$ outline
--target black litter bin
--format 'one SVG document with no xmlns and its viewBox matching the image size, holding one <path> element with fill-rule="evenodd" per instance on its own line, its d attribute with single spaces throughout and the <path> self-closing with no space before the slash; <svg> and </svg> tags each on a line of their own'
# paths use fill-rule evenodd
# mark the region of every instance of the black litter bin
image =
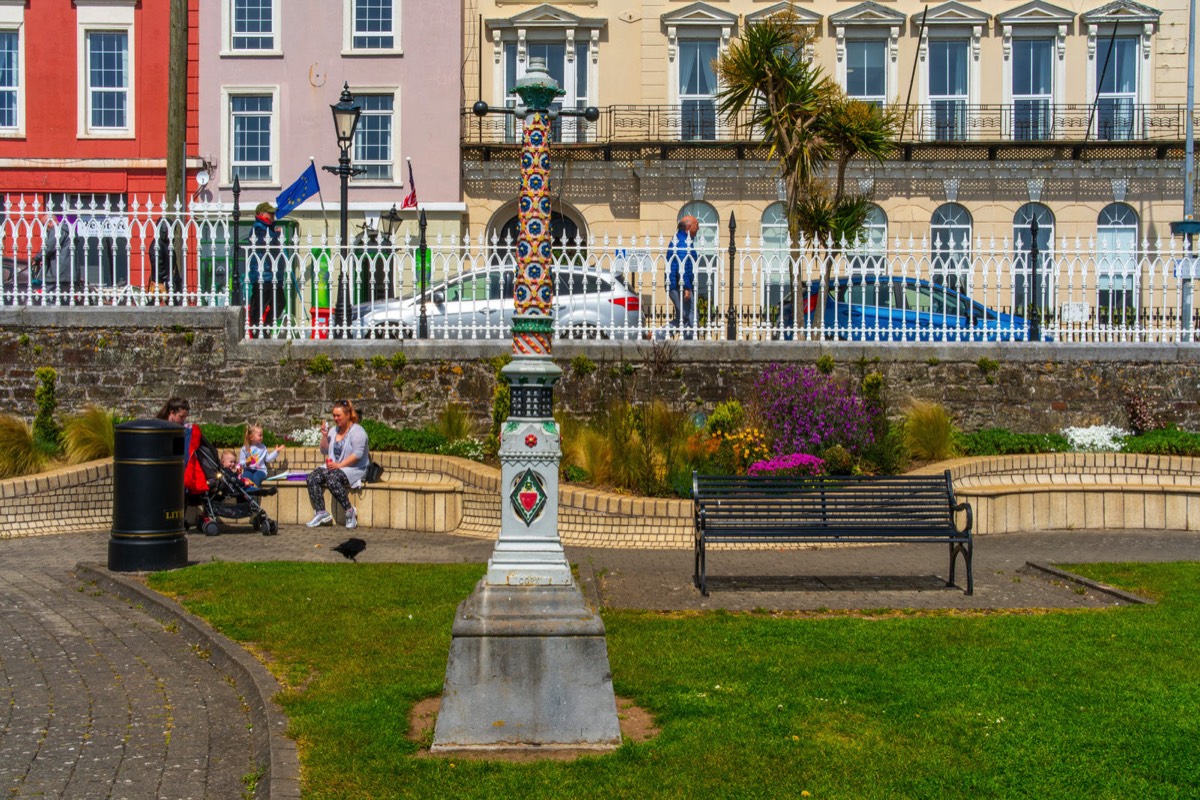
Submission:
<svg viewBox="0 0 1200 800">
<path fill-rule="evenodd" d="M 182 425 L 155 419 L 144 419 L 119 424 L 115 430 L 113 480 L 113 524 L 108 550 L 108 569 L 115 571 L 150 571 L 179 568 L 187 565 L 187 541 L 183 531 L 185 447 Z"/>
</svg>

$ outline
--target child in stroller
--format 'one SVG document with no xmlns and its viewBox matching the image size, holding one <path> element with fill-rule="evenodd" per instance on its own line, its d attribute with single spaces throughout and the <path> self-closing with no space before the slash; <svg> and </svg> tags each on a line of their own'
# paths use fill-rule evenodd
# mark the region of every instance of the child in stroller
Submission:
<svg viewBox="0 0 1200 800">
<path fill-rule="evenodd" d="M 234 520 L 248 519 L 250 525 L 265 535 L 275 535 L 278 531 L 277 523 L 268 516 L 256 498 L 276 494 L 273 487 L 262 489 L 246 484 L 236 472 L 223 466 L 215 448 L 203 438 L 191 457 L 198 459 L 208 483 L 207 489 L 191 484 L 185 486 L 186 504 L 197 508 L 195 527 L 206 535 L 213 536 L 220 534 L 219 519 Z M 185 516 L 185 528 L 190 526 Z"/>
</svg>

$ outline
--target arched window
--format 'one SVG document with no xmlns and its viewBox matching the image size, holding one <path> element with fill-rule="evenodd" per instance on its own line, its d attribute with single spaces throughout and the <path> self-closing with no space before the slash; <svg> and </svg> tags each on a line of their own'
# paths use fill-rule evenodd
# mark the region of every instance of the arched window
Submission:
<svg viewBox="0 0 1200 800">
<path fill-rule="evenodd" d="M 586 259 L 586 233 L 583 223 L 565 209 L 561 211 L 552 211 L 550 225 L 553 254 L 555 260 L 569 259 L 579 263 Z M 516 263 L 516 250 L 520 227 L 518 215 L 514 214 L 501 224 L 497 224 L 506 217 L 500 215 L 494 218 L 495 225 L 488 237 L 489 246 L 495 240 L 496 246 L 490 260 L 491 264 L 502 263 L 512 265 Z"/>
<path fill-rule="evenodd" d="M 716 253 L 719 237 L 719 216 L 715 208 L 709 203 L 702 201 L 694 201 L 683 206 L 677 217 L 677 221 L 686 216 L 693 216 L 699 221 L 699 228 L 695 240 L 697 251 L 701 253 Z"/>
<path fill-rule="evenodd" d="M 784 204 L 780 201 L 770 205 L 764 210 L 761 220 L 761 232 L 763 243 L 764 257 L 769 269 L 785 269 L 789 242 L 787 217 Z"/>
<path fill-rule="evenodd" d="M 973 221 L 969 212 L 962 206 L 956 203 L 947 203 L 937 208 L 931 217 L 930 230 L 931 261 L 932 282 L 943 285 L 969 294 L 971 242 Z"/>
<path fill-rule="evenodd" d="M 888 220 L 885 212 L 878 205 L 869 205 L 867 212 L 862 233 L 857 242 L 847 253 L 851 269 L 878 272 L 883 271 L 885 265 L 887 249 L 887 232 Z"/>
<path fill-rule="evenodd" d="M 1039 254 L 1039 268 L 1041 291 L 1041 307 L 1044 313 L 1049 307 L 1049 298 L 1053 296 L 1052 283 L 1053 278 L 1052 259 L 1055 220 L 1052 212 L 1045 206 L 1039 203 L 1027 203 L 1019 208 L 1014 216 L 1013 227 L 1014 256 L 1013 261 L 1013 309 L 1015 313 L 1025 315 L 1032 300 L 1030 283 L 1032 279 L 1029 256 L 1031 243 L 1031 224 L 1035 219 L 1038 227 L 1037 238 L 1037 247 Z"/>
<path fill-rule="evenodd" d="M 1127 319 L 1127 314 L 1136 310 L 1137 300 L 1136 284 L 1139 223 L 1137 214 L 1130 206 L 1120 203 L 1114 203 L 1105 207 L 1099 214 L 1097 228 L 1097 252 L 1099 256 L 1097 264 L 1097 311 L 1102 324 L 1113 323 L 1118 324 Z"/>
<path fill-rule="evenodd" d="M 772 325 L 777 325 L 782 318 L 782 304 L 789 285 L 789 238 L 787 218 L 784 202 L 777 202 L 768 206 L 763 213 L 761 223 L 763 255 L 761 282 L 763 296 L 763 309 L 766 320 Z"/>
</svg>

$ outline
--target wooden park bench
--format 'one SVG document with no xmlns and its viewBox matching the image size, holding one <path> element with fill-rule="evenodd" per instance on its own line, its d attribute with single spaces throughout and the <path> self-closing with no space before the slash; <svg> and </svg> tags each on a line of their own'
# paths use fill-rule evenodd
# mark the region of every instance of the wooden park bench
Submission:
<svg viewBox="0 0 1200 800">
<path fill-rule="evenodd" d="M 973 594 L 972 555 L 972 511 L 969 503 L 956 503 L 949 470 L 942 475 L 869 477 L 850 476 L 792 477 L 768 476 L 716 476 L 693 474 L 695 542 L 695 586 L 707 596 L 706 549 L 709 544 L 777 543 L 933 543 L 949 545 L 950 562 L 947 586 L 954 585 L 956 559 L 961 552 L 965 561 L 968 595 Z M 960 530 L 955 519 L 957 512 L 965 512 L 965 527 Z"/>
</svg>

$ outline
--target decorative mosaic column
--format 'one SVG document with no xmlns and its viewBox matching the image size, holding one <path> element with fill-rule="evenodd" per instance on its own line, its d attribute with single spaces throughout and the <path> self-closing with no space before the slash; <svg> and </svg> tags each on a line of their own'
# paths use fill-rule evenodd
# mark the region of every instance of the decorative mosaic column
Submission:
<svg viewBox="0 0 1200 800">
<path fill-rule="evenodd" d="M 442 700 L 431 750 L 438 752 L 509 749 L 551 750 L 557 748 L 610 750 L 621 742 L 602 620 L 596 610 L 588 607 L 573 580 L 557 530 L 560 447 L 559 430 L 553 418 L 553 388 L 562 372 L 550 359 L 553 328 L 549 178 L 550 105 L 561 93 L 540 59 L 531 59 L 527 73 L 515 90 L 525 105 L 517 263 L 514 288 L 513 361 L 501 371 L 510 388 L 510 414 L 501 431 L 501 531 L 485 576 L 456 612 Z M 489 113 L 482 100 L 474 108 L 478 115 Z M 598 113 L 591 108 L 583 116 L 594 121 Z"/>
<path fill-rule="evenodd" d="M 553 80 L 532 70 L 516 87 L 528 109 L 524 122 L 516 270 L 514 285 L 513 361 L 500 372 L 510 387 L 510 414 L 501 431 L 499 453 L 504 493 L 500 534 L 485 578 L 488 585 L 573 585 L 572 576 L 557 532 L 559 468 L 561 447 L 558 428 L 553 418 L 552 391 L 562 372 L 551 360 L 553 329 L 553 303 L 550 177 L 550 105 L 562 93 Z"/>
</svg>

